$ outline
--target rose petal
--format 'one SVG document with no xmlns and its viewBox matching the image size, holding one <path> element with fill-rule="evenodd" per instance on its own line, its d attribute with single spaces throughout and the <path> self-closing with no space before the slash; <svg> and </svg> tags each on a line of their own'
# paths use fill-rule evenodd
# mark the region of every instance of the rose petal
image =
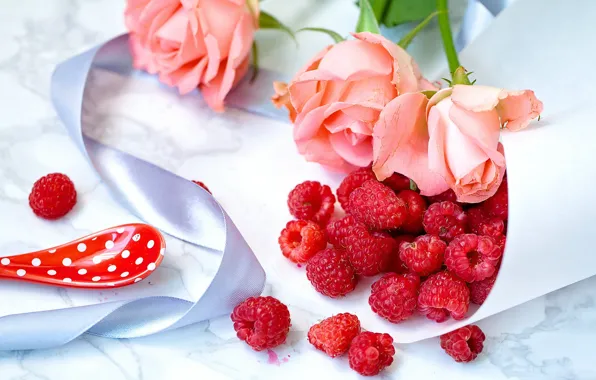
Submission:
<svg viewBox="0 0 596 380">
<path fill-rule="evenodd" d="M 346 130 L 344 132 L 334 133 L 329 136 L 329 140 L 336 153 L 349 163 L 359 167 L 367 167 L 372 161 L 373 155 L 371 143 L 371 137 L 361 140 L 354 145 L 351 140 L 350 131 Z"/>
<path fill-rule="evenodd" d="M 464 189 L 454 188 L 454 192 L 456 193 L 458 201 L 468 203 L 480 203 L 493 196 L 498 189 L 504 177 L 506 168 L 505 166 L 499 166 L 491 161 L 487 161 L 485 169 L 485 173 L 483 177 L 482 182 L 487 184 L 484 190 L 474 192 L 466 193 L 462 191 Z M 503 146 L 500 142 L 497 149 L 499 153 L 504 154 Z"/>
<path fill-rule="evenodd" d="M 308 162 L 316 162 L 332 170 L 342 172 L 348 172 L 352 171 L 356 168 L 347 162 L 338 154 L 334 150 L 329 140 L 329 132 L 322 128 L 318 131 L 319 133 L 308 140 L 296 141 L 296 144 L 299 152 Z"/>
</svg>

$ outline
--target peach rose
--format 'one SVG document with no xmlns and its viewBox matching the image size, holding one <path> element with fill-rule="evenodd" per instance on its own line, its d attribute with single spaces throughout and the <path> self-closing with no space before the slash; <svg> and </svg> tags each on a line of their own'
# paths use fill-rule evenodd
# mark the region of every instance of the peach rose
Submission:
<svg viewBox="0 0 596 380">
<path fill-rule="evenodd" d="M 524 128 L 542 112 L 543 105 L 530 90 L 512 92 L 497 88 L 482 86 L 456 85 L 451 88 L 440 90 L 429 100 L 422 94 L 409 94 L 399 97 L 387 105 L 374 129 L 375 160 L 373 169 L 381 181 L 395 171 L 410 177 L 415 181 L 424 195 L 436 195 L 451 187 L 461 202 L 476 203 L 486 200 L 496 192 L 503 178 L 505 170 L 505 159 L 502 146 L 499 140 L 501 127 L 516 131 Z"/>
<path fill-rule="evenodd" d="M 182 95 L 198 87 L 210 107 L 217 111 L 223 111 L 224 99 L 233 86 L 241 79 L 248 69 L 250 52 L 254 33 L 258 26 L 258 0 L 128 0 L 125 15 L 125 23 L 130 32 L 130 41 L 134 67 L 159 75 L 159 80 L 168 85 L 177 87 Z"/>
<path fill-rule="evenodd" d="M 299 152 L 309 161 L 318 163 L 332 170 L 348 172 L 356 167 L 364 167 L 370 164 L 373 158 L 372 139 L 373 128 L 384 106 L 400 94 L 436 88 L 422 76 L 412 57 L 394 43 L 377 34 L 365 32 L 353 34 L 356 39 L 344 41 L 326 48 L 319 53 L 304 68 L 299 71 L 288 85 L 278 82 L 274 84 L 276 95 L 271 99 L 277 107 L 285 106 L 290 111 L 290 118 L 294 125 L 293 135 Z"/>
</svg>

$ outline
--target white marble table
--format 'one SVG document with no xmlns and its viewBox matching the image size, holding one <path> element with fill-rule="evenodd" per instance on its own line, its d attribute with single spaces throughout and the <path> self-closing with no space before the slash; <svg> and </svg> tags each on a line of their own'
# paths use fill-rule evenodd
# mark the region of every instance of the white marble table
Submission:
<svg viewBox="0 0 596 380">
<path fill-rule="evenodd" d="M 16 252 L 38 247 L 48 241 L 55 242 L 130 218 L 115 203 L 66 135 L 49 102 L 49 78 L 55 64 L 71 55 L 122 32 L 122 2 L 118 0 L 3 0 L 0 6 L 0 249 L 4 252 Z M 224 317 L 170 332 L 133 340 L 115 340 L 86 336 L 59 348 L 32 351 L 0 352 L 0 380 L 57 380 L 108 379 L 112 380 L 203 379 L 354 379 L 359 377 L 348 368 L 346 359 L 331 360 L 313 349 L 305 340 L 307 328 L 322 317 L 301 300 L 284 291 L 285 287 L 275 276 L 270 276 L 265 293 L 279 297 L 290 305 L 293 326 L 287 343 L 269 352 L 255 353 L 236 338 L 228 318 Z M 395 364 L 383 373 L 384 378 L 460 380 L 471 379 L 596 379 L 593 349 L 596 338 L 596 278 L 591 278 L 479 322 L 487 335 L 486 350 L 474 363 L 463 365 L 454 362 L 442 352 L 436 339 L 398 346 Z M 270 204 L 239 204 L 237 195 L 228 190 L 234 183 L 233 170 L 243 170 L 226 157 L 226 153 L 256 155 L 249 147 L 256 142 L 254 135 L 261 132 L 288 133 L 280 123 L 279 130 L 260 131 L 259 117 L 232 110 L 225 118 L 202 108 L 203 119 L 179 129 L 162 130 L 163 119 L 147 117 L 142 120 L 124 120 L 131 128 L 117 133 L 108 129 L 101 138 L 188 178 L 200 178 L 207 181 L 252 245 L 256 231 L 251 216 L 271 207 L 283 207 L 283 193 Z M 33 217 L 25 203 L 32 181 L 49 171 L 64 171 L 73 178 L 79 191 L 79 205 L 66 219 L 54 223 L 46 223 Z M 324 24 L 304 5 L 315 0 L 303 1 L 301 10 L 284 11 L 279 0 L 268 0 L 264 5 L 294 26 L 309 22 L 346 32 L 355 19 L 355 10 L 349 10 L 352 0 L 337 0 L 346 4 L 346 14 Z M 293 68 L 302 65 L 286 38 L 262 32 L 258 38 L 267 46 L 273 46 L 263 57 L 264 66 Z M 307 56 L 322 46 L 301 39 L 301 55 Z M 440 54 L 421 65 L 427 70 L 441 70 Z M 278 252 L 257 252 L 267 271 L 272 267 L 267 255 Z M 221 178 L 221 170 L 231 173 L 232 178 Z M 167 105 L 155 112 L 168 112 Z M 160 139 L 146 131 L 157 131 Z M 271 231 L 280 231 L 278 222 Z"/>
</svg>

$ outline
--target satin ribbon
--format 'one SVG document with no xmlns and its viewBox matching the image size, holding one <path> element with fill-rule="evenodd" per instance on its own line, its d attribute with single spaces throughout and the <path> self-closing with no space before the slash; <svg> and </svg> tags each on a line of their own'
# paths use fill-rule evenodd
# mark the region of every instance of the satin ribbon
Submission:
<svg viewBox="0 0 596 380">
<path fill-rule="evenodd" d="M 84 95 L 90 70 L 95 67 L 128 75 L 132 74 L 131 58 L 128 49 L 128 35 L 122 35 L 68 60 L 57 66 L 52 78 L 51 98 L 57 112 L 72 139 L 121 204 L 141 219 L 172 236 L 193 244 L 213 250 L 222 257 L 219 268 L 204 294 L 195 302 L 173 297 L 156 296 L 77 307 L 4 316 L 0 318 L 0 350 L 33 349 L 60 346 L 85 333 L 112 338 L 134 338 L 177 328 L 229 313 L 237 303 L 248 297 L 260 294 L 265 283 L 265 273 L 251 250 L 225 211 L 209 193 L 187 180 L 147 162 L 97 142 L 83 133 L 82 114 Z M 272 71 L 261 70 L 257 83 L 249 85 L 247 80 L 241 83 L 227 99 L 229 105 L 271 117 L 286 119 L 285 112 L 275 109 L 269 100 L 272 81 L 287 79 Z M 469 43 L 475 32 L 484 27 L 491 18 L 479 17 L 479 2 L 471 0 L 458 39 L 460 49 Z M 511 0 L 482 0 L 483 5 L 494 15 L 504 8 Z"/>
</svg>

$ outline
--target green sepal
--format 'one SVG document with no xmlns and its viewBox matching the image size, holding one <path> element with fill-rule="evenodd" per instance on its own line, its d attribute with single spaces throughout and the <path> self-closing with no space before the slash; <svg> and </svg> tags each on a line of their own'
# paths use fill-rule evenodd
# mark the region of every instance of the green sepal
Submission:
<svg viewBox="0 0 596 380">
<path fill-rule="evenodd" d="M 286 33 L 296 42 L 295 34 L 291 29 L 282 23 L 276 18 L 272 15 L 264 11 L 260 11 L 259 18 L 259 29 L 271 29 L 280 30 Z"/>
<path fill-rule="evenodd" d="M 380 31 L 378 23 L 370 3 L 369 0 L 360 0 L 360 11 L 358 21 L 356 27 L 356 32 L 369 32 L 377 34 L 380 34 Z"/>
<path fill-rule="evenodd" d="M 326 34 L 331 37 L 334 41 L 336 44 L 345 40 L 340 34 L 332 30 L 324 28 L 312 27 L 305 27 L 295 32 L 298 33 L 304 31 L 309 31 L 318 32 Z"/>
</svg>

